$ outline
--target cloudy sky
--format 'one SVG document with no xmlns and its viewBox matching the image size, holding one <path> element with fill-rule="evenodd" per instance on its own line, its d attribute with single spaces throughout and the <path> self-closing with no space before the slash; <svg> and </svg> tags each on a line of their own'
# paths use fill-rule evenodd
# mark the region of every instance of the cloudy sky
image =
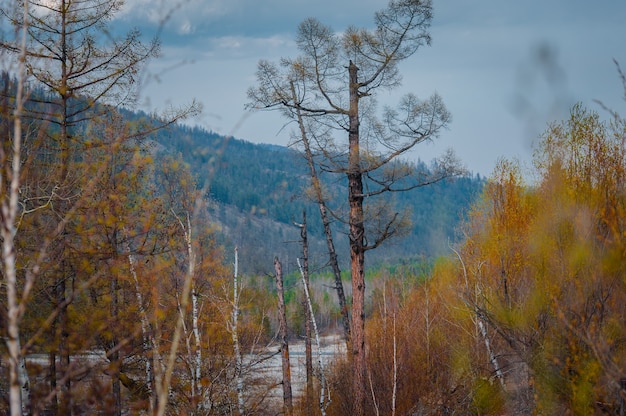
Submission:
<svg viewBox="0 0 626 416">
<path fill-rule="evenodd" d="M 453 122 L 435 143 L 421 144 L 409 157 L 428 161 L 450 147 L 472 172 L 489 175 L 499 157 L 518 158 L 524 163 L 530 162 L 533 141 L 544 129 L 548 121 L 566 117 L 570 106 L 578 101 L 606 115 L 593 100 L 599 100 L 626 115 L 626 108 L 620 82 L 613 59 L 619 60 L 626 71 L 626 0 L 525 0 L 434 0 L 434 17 L 431 28 L 432 46 L 420 50 L 402 65 L 403 84 L 396 92 L 380 94 L 378 101 L 391 104 L 400 95 L 409 92 L 425 97 L 436 91 L 441 95 L 453 116 Z M 128 0 L 115 25 L 137 26 L 147 35 L 153 35 L 167 14 L 167 22 L 161 32 L 163 56 L 149 66 L 142 102 L 145 109 L 162 109 L 169 105 L 181 105 L 195 99 L 204 105 L 203 113 L 194 123 L 219 133 L 259 143 L 288 144 L 291 127 L 282 128 L 285 122 L 277 113 L 259 112 L 248 114 L 244 110 L 247 89 L 254 84 L 256 65 L 261 58 L 276 61 L 282 57 L 293 57 L 298 54 L 293 41 L 298 24 L 307 17 L 315 17 L 340 32 L 348 26 L 371 27 L 373 13 L 386 5 L 384 0 L 184 0 L 172 11 L 172 1 Z"/>
</svg>

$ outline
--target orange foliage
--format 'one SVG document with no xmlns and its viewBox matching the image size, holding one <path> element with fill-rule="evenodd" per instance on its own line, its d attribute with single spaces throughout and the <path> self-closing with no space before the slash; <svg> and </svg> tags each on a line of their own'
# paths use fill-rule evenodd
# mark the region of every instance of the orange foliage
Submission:
<svg viewBox="0 0 626 416">
<path fill-rule="evenodd" d="M 370 397 L 365 405 L 369 414 L 447 414 L 456 413 L 482 415 L 525 414 L 616 414 L 626 400 L 626 391 L 621 387 L 626 379 L 626 261 L 626 130 L 624 120 L 603 123 L 597 115 L 575 106 L 569 120 L 552 126 L 545 134 L 535 156 L 538 183 L 526 184 L 518 164 L 501 160 L 484 189 L 483 197 L 472 209 L 464 226 L 465 240 L 450 260 L 439 261 L 427 281 L 411 286 L 404 286 L 405 276 L 379 276 L 374 280 L 367 328 L 368 350 L 367 360 Z M 334 375 L 334 398 L 329 414 L 345 414 L 350 395 L 349 378 L 340 364 Z"/>
<path fill-rule="evenodd" d="M 498 335 L 493 345 L 500 355 L 509 358 L 500 362 L 505 366 L 509 407 L 550 414 L 559 413 L 586 414 L 602 411 L 615 411 L 620 404 L 620 382 L 626 364 L 623 343 L 626 338 L 626 328 L 615 324 L 625 319 L 626 290 L 624 278 L 624 222 L 626 163 L 623 128 L 617 129 L 620 123 L 609 126 L 577 105 L 568 121 L 553 125 L 544 136 L 535 158 L 540 180 L 536 187 L 522 185 L 514 166 L 507 163 L 501 164 L 486 188 L 483 202 L 473 210 L 467 228 L 467 239 L 461 254 L 468 265 L 470 285 L 475 285 L 476 291 L 467 295 L 477 314 L 485 319 Z"/>
</svg>

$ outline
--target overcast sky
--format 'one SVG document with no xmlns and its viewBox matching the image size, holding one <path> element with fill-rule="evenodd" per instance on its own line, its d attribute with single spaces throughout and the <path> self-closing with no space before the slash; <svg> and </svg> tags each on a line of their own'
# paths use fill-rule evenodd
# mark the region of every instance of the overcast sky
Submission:
<svg viewBox="0 0 626 416">
<path fill-rule="evenodd" d="M 525 0 L 435 0 L 432 27 L 432 46 L 421 49 L 401 66 L 403 84 L 397 91 L 379 96 L 379 102 L 391 104 L 399 95 L 410 92 L 426 97 L 438 91 L 454 117 L 450 126 L 435 143 L 419 145 L 409 157 L 428 161 L 450 147 L 472 172 L 489 175 L 499 157 L 516 158 L 527 164 L 531 158 L 533 140 L 544 130 L 548 121 L 565 118 L 572 104 L 578 101 L 606 115 L 593 100 L 600 100 L 626 115 L 623 92 L 613 59 L 619 60 L 626 71 L 626 0 Z M 371 27 L 373 13 L 387 4 L 381 0 L 184 0 L 171 14 L 161 34 L 163 57 L 151 63 L 142 101 L 143 109 L 162 109 L 168 105 L 181 105 L 195 99 L 204 105 L 203 113 L 194 123 L 219 133 L 258 143 L 288 144 L 291 127 L 282 130 L 285 121 L 276 113 L 261 112 L 245 114 L 246 90 L 254 84 L 256 65 L 261 58 L 276 61 L 282 57 L 296 57 L 294 35 L 299 23 L 307 17 L 315 17 L 340 32 L 348 26 Z M 172 1 L 128 0 L 125 8 L 114 24 L 121 26 L 139 26 L 146 35 L 153 35 Z"/>
</svg>

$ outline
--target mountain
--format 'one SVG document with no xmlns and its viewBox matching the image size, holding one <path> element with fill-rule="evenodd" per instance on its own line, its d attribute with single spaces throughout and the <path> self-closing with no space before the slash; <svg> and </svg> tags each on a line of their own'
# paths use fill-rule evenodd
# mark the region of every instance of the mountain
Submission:
<svg viewBox="0 0 626 416">
<path fill-rule="evenodd" d="M 305 159 L 296 151 L 288 147 L 266 144 L 255 144 L 234 138 L 226 137 L 197 127 L 175 124 L 150 134 L 148 138 L 156 145 L 152 147 L 157 163 L 160 156 L 173 156 L 182 159 L 196 176 L 199 187 L 208 182 L 207 195 L 212 220 L 219 227 L 221 240 L 231 251 L 236 245 L 239 250 L 240 271 L 250 274 L 273 274 L 273 258 L 278 255 L 286 273 L 297 270 L 296 260 L 301 252 L 299 230 L 293 223 L 302 223 L 302 215 L 306 210 L 310 248 L 310 264 L 313 270 L 321 270 L 327 262 L 327 252 L 317 205 L 304 195 L 310 181 Z M 413 225 L 405 237 L 392 239 L 367 254 L 368 267 L 384 264 L 392 264 L 437 256 L 449 252 L 448 243 L 456 239 L 455 231 L 468 208 L 481 191 L 484 180 L 478 176 L 465 176 L 403 193 L 390 194 L 399 210 L 410 209 Z M 148 114 L 123 108 L 113 109 L 101 104 L 87 111 L 84 122 L 78 123 L 73 127 L 76 136 L 87 131 L 89 119 L 111 111 L 118 111 L 125 119 L 145 126 L 157 122 Z M 57 99 L 41 87 L 36 86 L 29 91 L 28 110 L 36 114 L 55 114 L 49 103 Z M 333 194 L 328 206 L 337 208 L 346 203 L 347 190 L 345 177 L 328 174 L 322 178 L 324 185 Z M 349 249 L 345 224 L 335 220 L 333 227 L 336 248 L 343 270 L 347 270 Z M 6 72 L 0 78 L 2 96 L 11 97 L 15 86 Z M 51 123 L 45 127 L 53 132 L 55 125 Z M 425 165 L 418 161 L 414 166 L 423 169 Z M 87 98 L 75 97 L 78 102 Z"/>
<path fill-rule="evenodd" d="M 313 268 L 321 268 L 326 264 L 327 254 L 321 221 L 316 204 L 303 195 L 309 183 L 305 161 L 299 153 L 287 147 L 264 144 L 255 144 L 234 138 L 229 138 L 195 127 L 176 125 L 158 133 L 155 138 L 162 152 L 179 155 L 197 176 L 200 187 L 208 180 L 211 218 L 218 224 L 225 243 L 230 247 L 238 246 L 241 273 L 272 274 L 274 255 L 279 257 L 287 273 L 297 270 L 296 259 L 301 253 L 299 229 L 293 224 L 302 222 L 302 212 L 306 210 L 310 244 L 310 261 Z M 448 243 L 456 239 L 456 230 L 466 211 L 481 191 L 484 181 L 478 175 L 457 178 L 407 192 L 391 194 L 400 209 L 409 208 L 412 213 L 412 227 L 406 236 L 393 239 L 367 254 L 368 265 L 372 266 L 449 253 Z M 338 255 L 345 271 L 348 261 L 347 228 L 335 220 L 334 229 Z M 346 197 L 344 178 L 334 176 L 327 179 L 325 185 L 333 192 L 332 206 L 340 206 Z"/>
</svg>

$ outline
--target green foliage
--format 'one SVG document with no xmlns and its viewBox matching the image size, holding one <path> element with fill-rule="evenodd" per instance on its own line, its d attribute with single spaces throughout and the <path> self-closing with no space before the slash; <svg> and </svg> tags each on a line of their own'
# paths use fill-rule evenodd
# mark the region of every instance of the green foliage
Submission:
<svg viewBox="0 0 626 416">
<path fill-rule="evenodd" d="M 505 400 L 504 395 L 499 385 L 492 380 L 478 379 L 474 384 L 474 389 L 472 393 L 471 413 L 477 415 L 495 415 L 500 414 L 503 412 L 505 405 Z"/>
</svg>

